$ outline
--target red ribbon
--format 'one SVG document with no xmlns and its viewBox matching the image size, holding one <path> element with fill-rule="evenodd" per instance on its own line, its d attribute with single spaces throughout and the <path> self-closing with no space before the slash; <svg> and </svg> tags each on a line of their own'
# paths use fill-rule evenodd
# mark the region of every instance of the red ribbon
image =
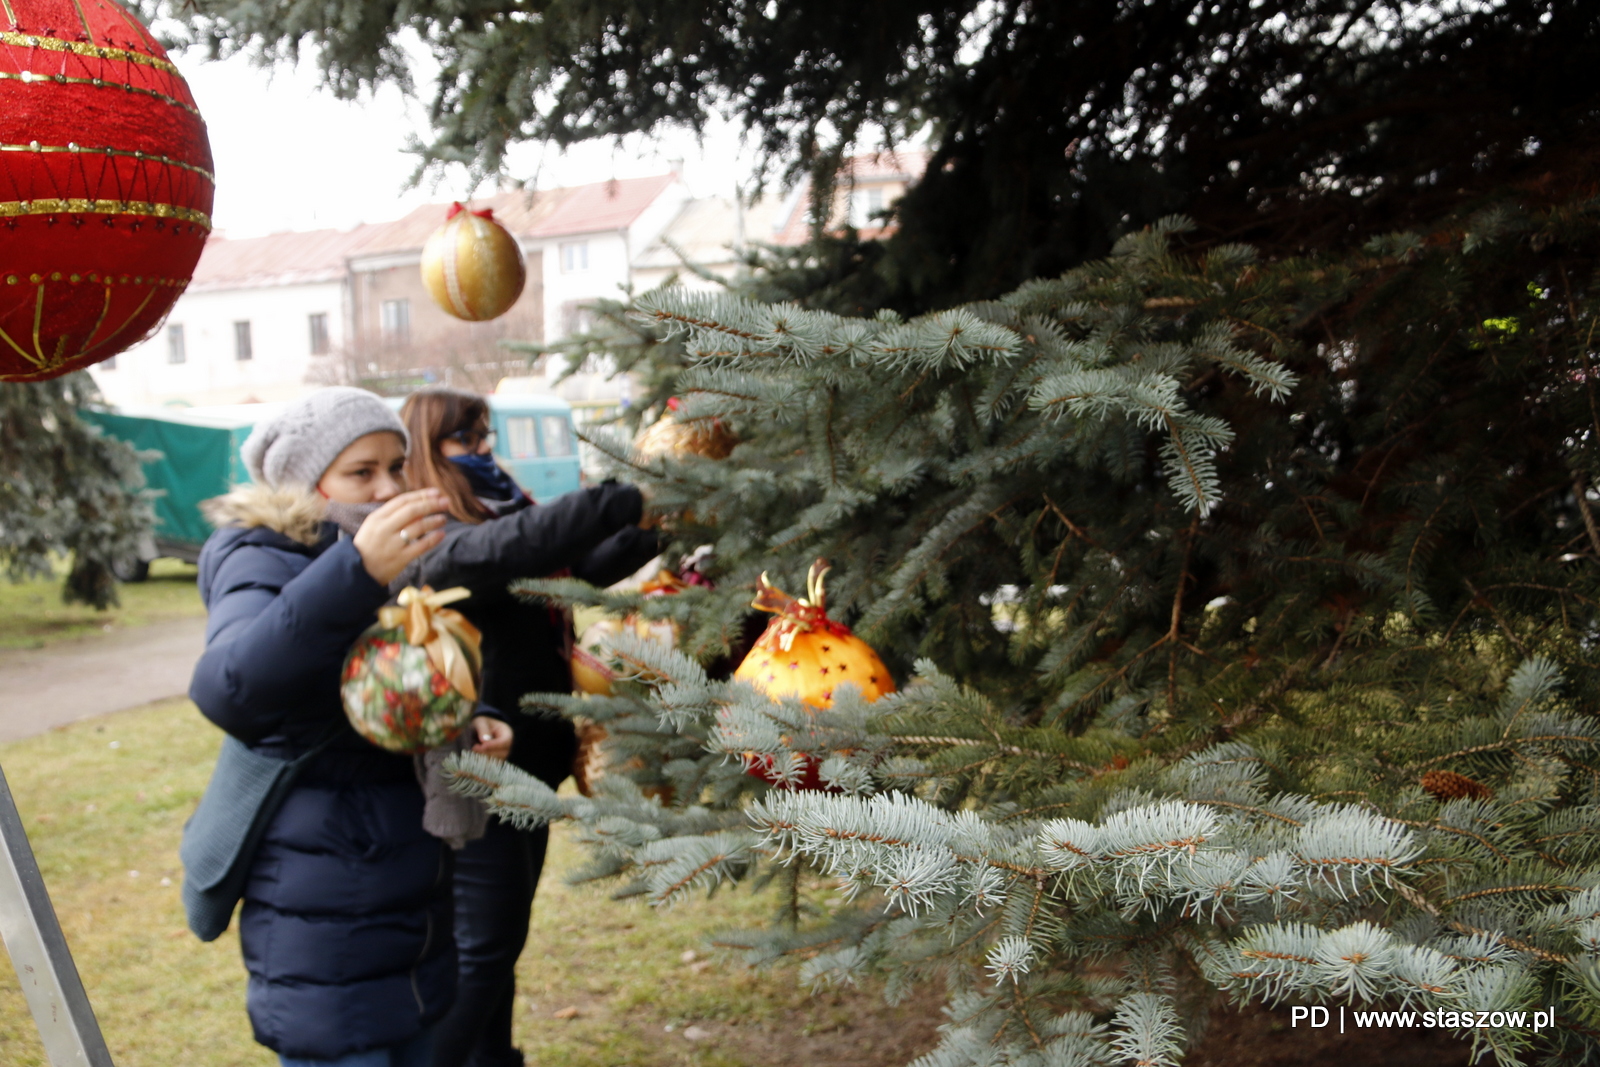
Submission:
<svg viewBox="0 0 1600 1067">
<path fill-rule="evenodd" d="M 447 221 L 452 220 L 464 211 L 468 210 L 461 202 L 453 202 L 447 214 Z M 486 208 L 481 210 L 472 210 L 469 214 L 493 221 L 493 208 Z"/>
</svg>

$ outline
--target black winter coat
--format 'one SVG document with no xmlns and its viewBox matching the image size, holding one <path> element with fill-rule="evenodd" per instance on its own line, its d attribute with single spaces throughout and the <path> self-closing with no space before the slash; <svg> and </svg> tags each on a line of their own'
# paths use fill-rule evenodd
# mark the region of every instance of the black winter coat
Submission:
<svg viewBox="0 0 1600 1067">
<path fill-rule="evenodd" d="M 207 645 L 194 673 L 189 695 L 212 722 L 255 749 L 288 759 L 305 751 L 335 723 L 343 726 L 334 743 L 308 766 L 273 821 L 251 867 L 240 920 L 240 937 L 249 978 L 247 1007 L 257 1041 L 285 1055 L 325 1060 L 406 1041 L 443 1016 L 454 1000 L 457 966 L 453 941 L 450 849 L 422 829 L 423 798 L 411 756 L 388 753 L 363 740 L 347 725 L 339 693 L 341 662 L 389 594 L 368 575 L 352 543 L 318 519 L 319 503 L 247 485 L 223 500 L 232 522 L 212 535 L 201 552 L 199 583 L 208 610 Z"/>
<path fill-rule="evenodd" d="M 465 585 L 473 595 L 452 605 L 483 632 L 483 702 L 501 710 L 515 729 L 511 762 L 556 788 L 569 773 L 578 741 L 570 721 L 521 713 L 520 698 L 531 692 L 569 692 L 571 688 L 566 614 L 510 594 L 508 584 L 520 578 L 546 577 L 563 569 L 596 586 L 611 585 L 642 567 L 659 552 L 657 534 L 636 526 L 642 514 L 642 497 L 636 488 L 609 482 L 563 495 L 547 504 L 533 505 L 524 499 L 512 505 L 503 516 L 480 524 L 450 522 L 443 544 L 416 561 L 390 588 L 427 584 L 436 590 Z"/>
</svg>

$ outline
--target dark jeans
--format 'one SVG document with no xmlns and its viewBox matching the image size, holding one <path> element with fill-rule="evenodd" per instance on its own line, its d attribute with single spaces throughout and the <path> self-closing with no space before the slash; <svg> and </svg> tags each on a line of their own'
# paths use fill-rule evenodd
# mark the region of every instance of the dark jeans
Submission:
<svg viewBox="0 0 1600 1067">
<path fill-rule="evenodd" d="M 512 1042 L 512 1021 L 515 1008 L 515 965 L 527 938 L 531 906 L 544 860 L 548 838 L 547 827 L 524 833 L 492 817 L 484 837 L 469 843 L 455 855 L 454 930 L 459 960 L 459 980 L 456 1000 L 450 1012 L 435 1028 L 434 1067 L 522 1067 L 525 1061 Z"/>
</svg>

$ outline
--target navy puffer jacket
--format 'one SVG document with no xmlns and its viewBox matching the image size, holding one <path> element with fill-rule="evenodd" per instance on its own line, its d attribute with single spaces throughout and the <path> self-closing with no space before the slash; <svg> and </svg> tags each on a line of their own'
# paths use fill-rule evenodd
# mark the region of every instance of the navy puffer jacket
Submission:
<svg viewBox="0 0 1600 1067">
<path fill-rule="evenodd" d="M 343 727 L 332 744 L 307 767 L 272 823 L 251 868 L 240 919 L 240 936 L 249 979 L 247 1007 L 257 1041 L 285 1055 L 325 1060 L 406 1041 L 445 1014 L 454 998 L 456 963 L 452 934 L 451 860 L 448 847 L 422 829 L 423 798 L 411 757 L 382 751 L 357 736 L 345 720 L 339 693 L 341 663 L 388 595 L 367 573 L 352 543 L 321 519 L 317 500 L 248 485 L 223 498 L 212 517 L 228 523 L 210 537 L 200 556 L 200 593 L 208 608 L 207 647 L 196 668 L 189 695 L 212 722 L 255 749 L 288 759 L 304 753 L 335 724 Z"/>
</svg>

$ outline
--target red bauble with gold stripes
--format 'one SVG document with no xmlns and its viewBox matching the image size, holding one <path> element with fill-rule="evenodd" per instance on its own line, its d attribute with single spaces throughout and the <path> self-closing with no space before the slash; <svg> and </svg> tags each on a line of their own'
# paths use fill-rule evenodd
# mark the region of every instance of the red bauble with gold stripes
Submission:
<svg viewBox="0 0 1600 1067">
<path fill-rule="evenodd" d="M 186 83 L 163 49 L 136 18 L 111 0 L 0 0 L 0 382 L 47 379 L 104 360 L 151 335 L 188 283 L 210 230 L 214 183 L 207 131 Z"/>
</svg>

